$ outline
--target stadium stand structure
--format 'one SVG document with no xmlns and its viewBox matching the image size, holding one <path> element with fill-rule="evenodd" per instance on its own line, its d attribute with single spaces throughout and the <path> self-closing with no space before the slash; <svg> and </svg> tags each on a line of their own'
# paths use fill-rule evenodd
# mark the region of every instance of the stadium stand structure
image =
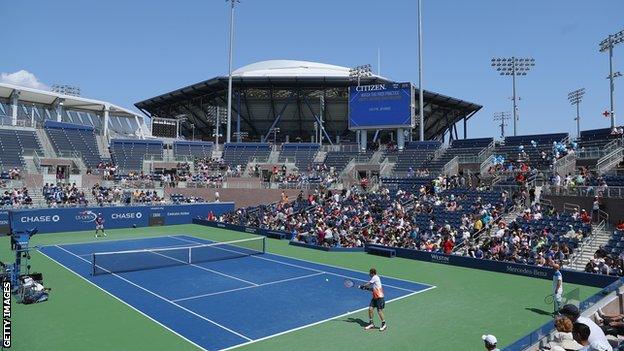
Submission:
<svg viewBox="0 0 624 351">
<path fill-rule="evenodd" d="M 294 161 L 296 167 L 300 170 L 307 170 L 312 163 L 314 159 L 320 148 L 320 145 L 315 143 L 286 143 L 282 145 L 282 149 L 279 158 L 279 162 Z"/>
<path fill-rule="evenodd" d="M 214 143 L 210 142 L 198 141 L 175 141 L 173 144 L 173 150 L 174 156 L 188 156 L 196 158 L 211 158 L 213 150 Z"/>
<path fill-rule="evenodd" d="M 568 133 L 556 133 L 552 134 L 530 135 L 507 137 L 505 138 L 504 145 L 500 145 L 496 147 L 495 152 L 498 155 L 503 155 L 509 161 L 516 161 L 521 146 L 525 152 L 528 156 L 530 165 L 540 170 L 545 170 L 549 169 L 550 161 L 546 159 L 543 159 L 541 153 L 543 152 L 550 154 L 554 143 L 564 143 L 568 141 L 569 137 Z M 536 146 L 533 146 L 533 141 Z"/>
<path fill-rule="evenodd" d="M 0 129 L 0 169 L 21 168 L 25 167 L 24 157 L 25 153 L 35 151 L 41 153 L 42 148 L 34 130 L 11 129 Z"/>
<path fill-rule="evenodd" d="M 333 167 L 336 172 L 340 172 L 344 170 L 348 163 L 352 160 L 357 157 L 361 161 L 366 161 L 370 160 L 373 155 L 373 152 L 347 152 L 331 151 L 327 152 L 324 164 L 329 168 Z"/>
<path fill-rule="evenodd" d="M 255 159 L 259 161 L 266 162 L 268 159 L 271 152 L 271 147 L 269 143 L 228 143 L 224 145 L 223 158 L 225 163 L 232 167 L 240 166 L 244 169 L 248 163 Z"/>
<path fill-rule="evenodd" d="M 394 170 L 395 174 L 406 174 L 411 167 L 413 170 L 422 169 L 426 169 L 431 170 L 430 163 L 435 157 L 436 151 L 440 149 L 441 145 L 440 141 L 423 141 L 421 142 L 406 142 L 404 150 L 397 153 L 397 161 Z"/>
<path fill-rule="evenodd" d="M 121 172 L 141 171 L 142 169 L 144 158 L 153 156 L 162 158 L 163 152 L 163 142 L 159 140 L 119 139 L 113 139 L 110 144 L 111 154 L 114 162 L 118 167 Z"/>
<path fill-rule="evenodd" d="M 94 128 L 90 126 L 66 123 L 47 120 L 44 124 L 45 130 L 54 148 L 57 153 L 78 152 L 87 167 L 94 169 L 102 162 L 102 158 L 98 150 L 97 142 L 95 136 Z"/>
</svg>

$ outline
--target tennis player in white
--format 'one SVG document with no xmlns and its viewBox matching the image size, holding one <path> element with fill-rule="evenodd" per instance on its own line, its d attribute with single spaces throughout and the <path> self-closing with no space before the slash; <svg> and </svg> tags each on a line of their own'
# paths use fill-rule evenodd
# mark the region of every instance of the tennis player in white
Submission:
<svg viewBox="0 0 624 351">
<path fill-rule="evenodd" d="M 387 329 L 383 311 L 385 304 L 383 289 L 380 279 L 375 268 L 372 268 L 368 271 L 371 278 L 369 282 L 364 284 L 360 286 L 361 289 L 370 290 L 372 293 L 372 298 L 369 307 L 368 311 L 369 317 L 369 324 L 363 329 L 368 330 L 375 328 L 374 321 L 373 322 L 374 309 L 376 308 L 381 321 L 380 331 L 383 331 Z"/>
<path fill-rule="evenodd" d="M 557 313 L 562 306 L 563 284 L 562 275 L 559 269 L 561 267 L 557 264 L 553 262 L 552 267 L 555 271 L 553 275 L 553 298 L 554 312 Z"/>
</svg>

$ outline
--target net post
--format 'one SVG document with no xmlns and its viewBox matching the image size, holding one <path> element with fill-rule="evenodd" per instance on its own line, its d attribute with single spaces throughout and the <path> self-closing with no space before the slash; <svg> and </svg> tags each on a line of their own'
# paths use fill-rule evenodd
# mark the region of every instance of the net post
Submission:
<svg viewBox="0 0 624 351">
<path fill-rule="evenodd" d="M 263 245 L 262 243 L 263 248 L 262 249 L 262 253 L 265 254 L 266 252 L 266 237 L 264 236 L 262 237 L 262 241 Z"/>
<path fill-rule="evenodd" d="M 190 246 L 188 249 L 188 264 L 192 264 L 192 249 Z"/>
<path fill-rule="evenodd" d="M 95 253 L 92 253 L 91 255 L 92 271 L 92 276 L 95 276 L 95 270 L 96 272 L 95 263 Z"/>
</svg>

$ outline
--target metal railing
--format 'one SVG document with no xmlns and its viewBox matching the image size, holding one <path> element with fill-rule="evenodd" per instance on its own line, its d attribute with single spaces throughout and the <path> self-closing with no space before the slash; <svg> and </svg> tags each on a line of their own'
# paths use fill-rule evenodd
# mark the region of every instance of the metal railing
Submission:
<svg viewBox="0 0 624 351">
<path fill-rule="evenodd" d="M 622 162 L 624 154 L 624 148 L 619 147 L 609 153 L 598 160 L 596 167 L 598 174 L 603 174 L 611 168 Z"/>
<path fill-rule="evenodd" d="M 589 186 L 580 186 L 568 187 L 549 185 L 544 185 L 542 188 L 542 193 L 549 195 L 572 196 L 577 196 L 588 197 L 599 196 L 613 198 L 624 198 L 624 187 L 617 187 L 615 186 L 611 187 Z"/>
<path fill-rule="evenodd" d="M 455 157 L 445 164 L 442 170 L 442 173 L 447 176 L 457 175 L 459 170 L 459 160 L 457 156 L 455 156 Z"/>
<path fill-rule="evenodd" d="M 575 171 L 576 165 L 576 157 L 574 153 L 570 153 L 559 159 L 554 163 L 553 171 L 557 173 L 561 176 L 564 176 Z"/>
<path fill-rule="evenodd" d="M 22 119 L 17 119 L 13 125 L 13 121 L 11 117 L 0 117 L 0 127 L 15 127 L 32 128 L 36 128 L 37 124 L 36 121 L 31 121 L 29 118 L 28 120 Z"/>
<path fill-rule="evenodd" d="M 490 168 L 493 163 L 494 159 L 495 159 L 495 155 L 491 155 L 481 163 L 480 168 L 480 174 L 483 175 L 487 174 L 488 169 Z"/>
</svg>

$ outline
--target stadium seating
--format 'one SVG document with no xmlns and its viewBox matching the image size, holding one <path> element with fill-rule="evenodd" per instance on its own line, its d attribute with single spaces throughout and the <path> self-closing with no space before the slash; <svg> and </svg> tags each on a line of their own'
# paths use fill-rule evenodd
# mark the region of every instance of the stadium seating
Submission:
<svg viewBox="0 0 624 351">
<path fill-rule="evenodd" d="M 603 147 L 610 142 L 614 140 L 622 139 L 622 135 L 616 134 L 612 134 L 610 128 L 601 128 L 603 129 L 598 129 L 582 131 L 578 143 L 578 147 L 582 149 L 598 149 Z"/>
<path fill-rule="evenodd" d="M 198 158 L 211 158 L 214 144 L 212 142 L 196 141 L 174 141 L 173 148 L 174 156 L 188 156 Z"/>
<path fill-rule="evenodd" d="M 279 162 L 284 162 L 287 160 L 294 160 L 296 165 L 299 170 L 307 170 L 312 163 L 314 159 L 320 148 L 319 144 L 313 143 L 284 143 L 281 152 L 279 156 Z"/>
<path fill-rule="evenodd" d="M 47 120 L 44 124 L 45 130 L 56 152 L 71 152 L 75 151 L 80 153 L 82 159 L 87 167 L 92 168 L 96 168 L 102 159 L 98 149 L 97 143 L 94 132 L 94 128 L 89 126 Z"/>
<path fill-rule="evenodd" d="M 326 157 L 324 162 L 325 166 L 329 168 L 333 167 L 336 172 L 341 172 L 346 166 L 353 158 L 358 157 L 358 160 L 368 160 L 372 157 L 373 153 L 371 152 L 364 153 L 354 152 L 347 152 L 331 151 L 326 153 Z"/>
<path fill-rule="evenodd" d="M 35 150 L 41 153 L 42 148 L 35 132 L 31 130 L 11 129 L 0 129 L 0 169 L 18 168 L 23 169 L 25 165 L 23 157 L 25 153 L 25 150 Z"/>
<path fill-rule="evenodd" d="M 568 138 L 568 133 L 557 133 L 553 134 L 533 135 L 510 137 L 506 137 L 504 145 L 497 146 L 495 150 L 495 154 L 505 156 L 508 161 L 517 161 L 521 146 L 528 157 L 528 161 L 531 166 L 540 170 L 545 170 L 549 169 L 551 162 L 550 157 L 552 153 L 553 143 L 565 142 Z M 541 157 L 543 152 L 548 156 L 545 158 Z M 531 142 L 533 141 L 535 145 Z"/>
<path fill-rule="evenodd" d="M 441 143 L 437 141 L 425 141 L 421 142 L 406 142 L 404 150 L 396 154 L 397 160 L 394 170 L 395 174 L 404 174 L 408 172 L 411 167 L 413 170 L 424 169 L 433 170 L 431 167 L 431 162 L 434 158 L 436 151 L 441 147 Z M 437 168 L 434 170 L 439 170 L 438 165 L 432 165 Z"/>
<path fill-rule="evenodd" d="M 110 144 L 111 154 L 113 161 L 117 166 L 121 172 L 137 171 L 141 171 L 143 161 L 146 156 L 158 156 L 162 157 L 163 149 L 163 142 L 159 140 L 119 139 L 113 139 Z"/>
<path fill-rule="evenodd" d="M 268 160 L 271 150 L 270 144 L 266 143 L 228 143 L 224 145 L 223 158 L 225 163 L 232 167 L 240 166 L 244 169 L 247 164 L 255 158 L 260 160 L 261 159 Z"/>
</svg>

